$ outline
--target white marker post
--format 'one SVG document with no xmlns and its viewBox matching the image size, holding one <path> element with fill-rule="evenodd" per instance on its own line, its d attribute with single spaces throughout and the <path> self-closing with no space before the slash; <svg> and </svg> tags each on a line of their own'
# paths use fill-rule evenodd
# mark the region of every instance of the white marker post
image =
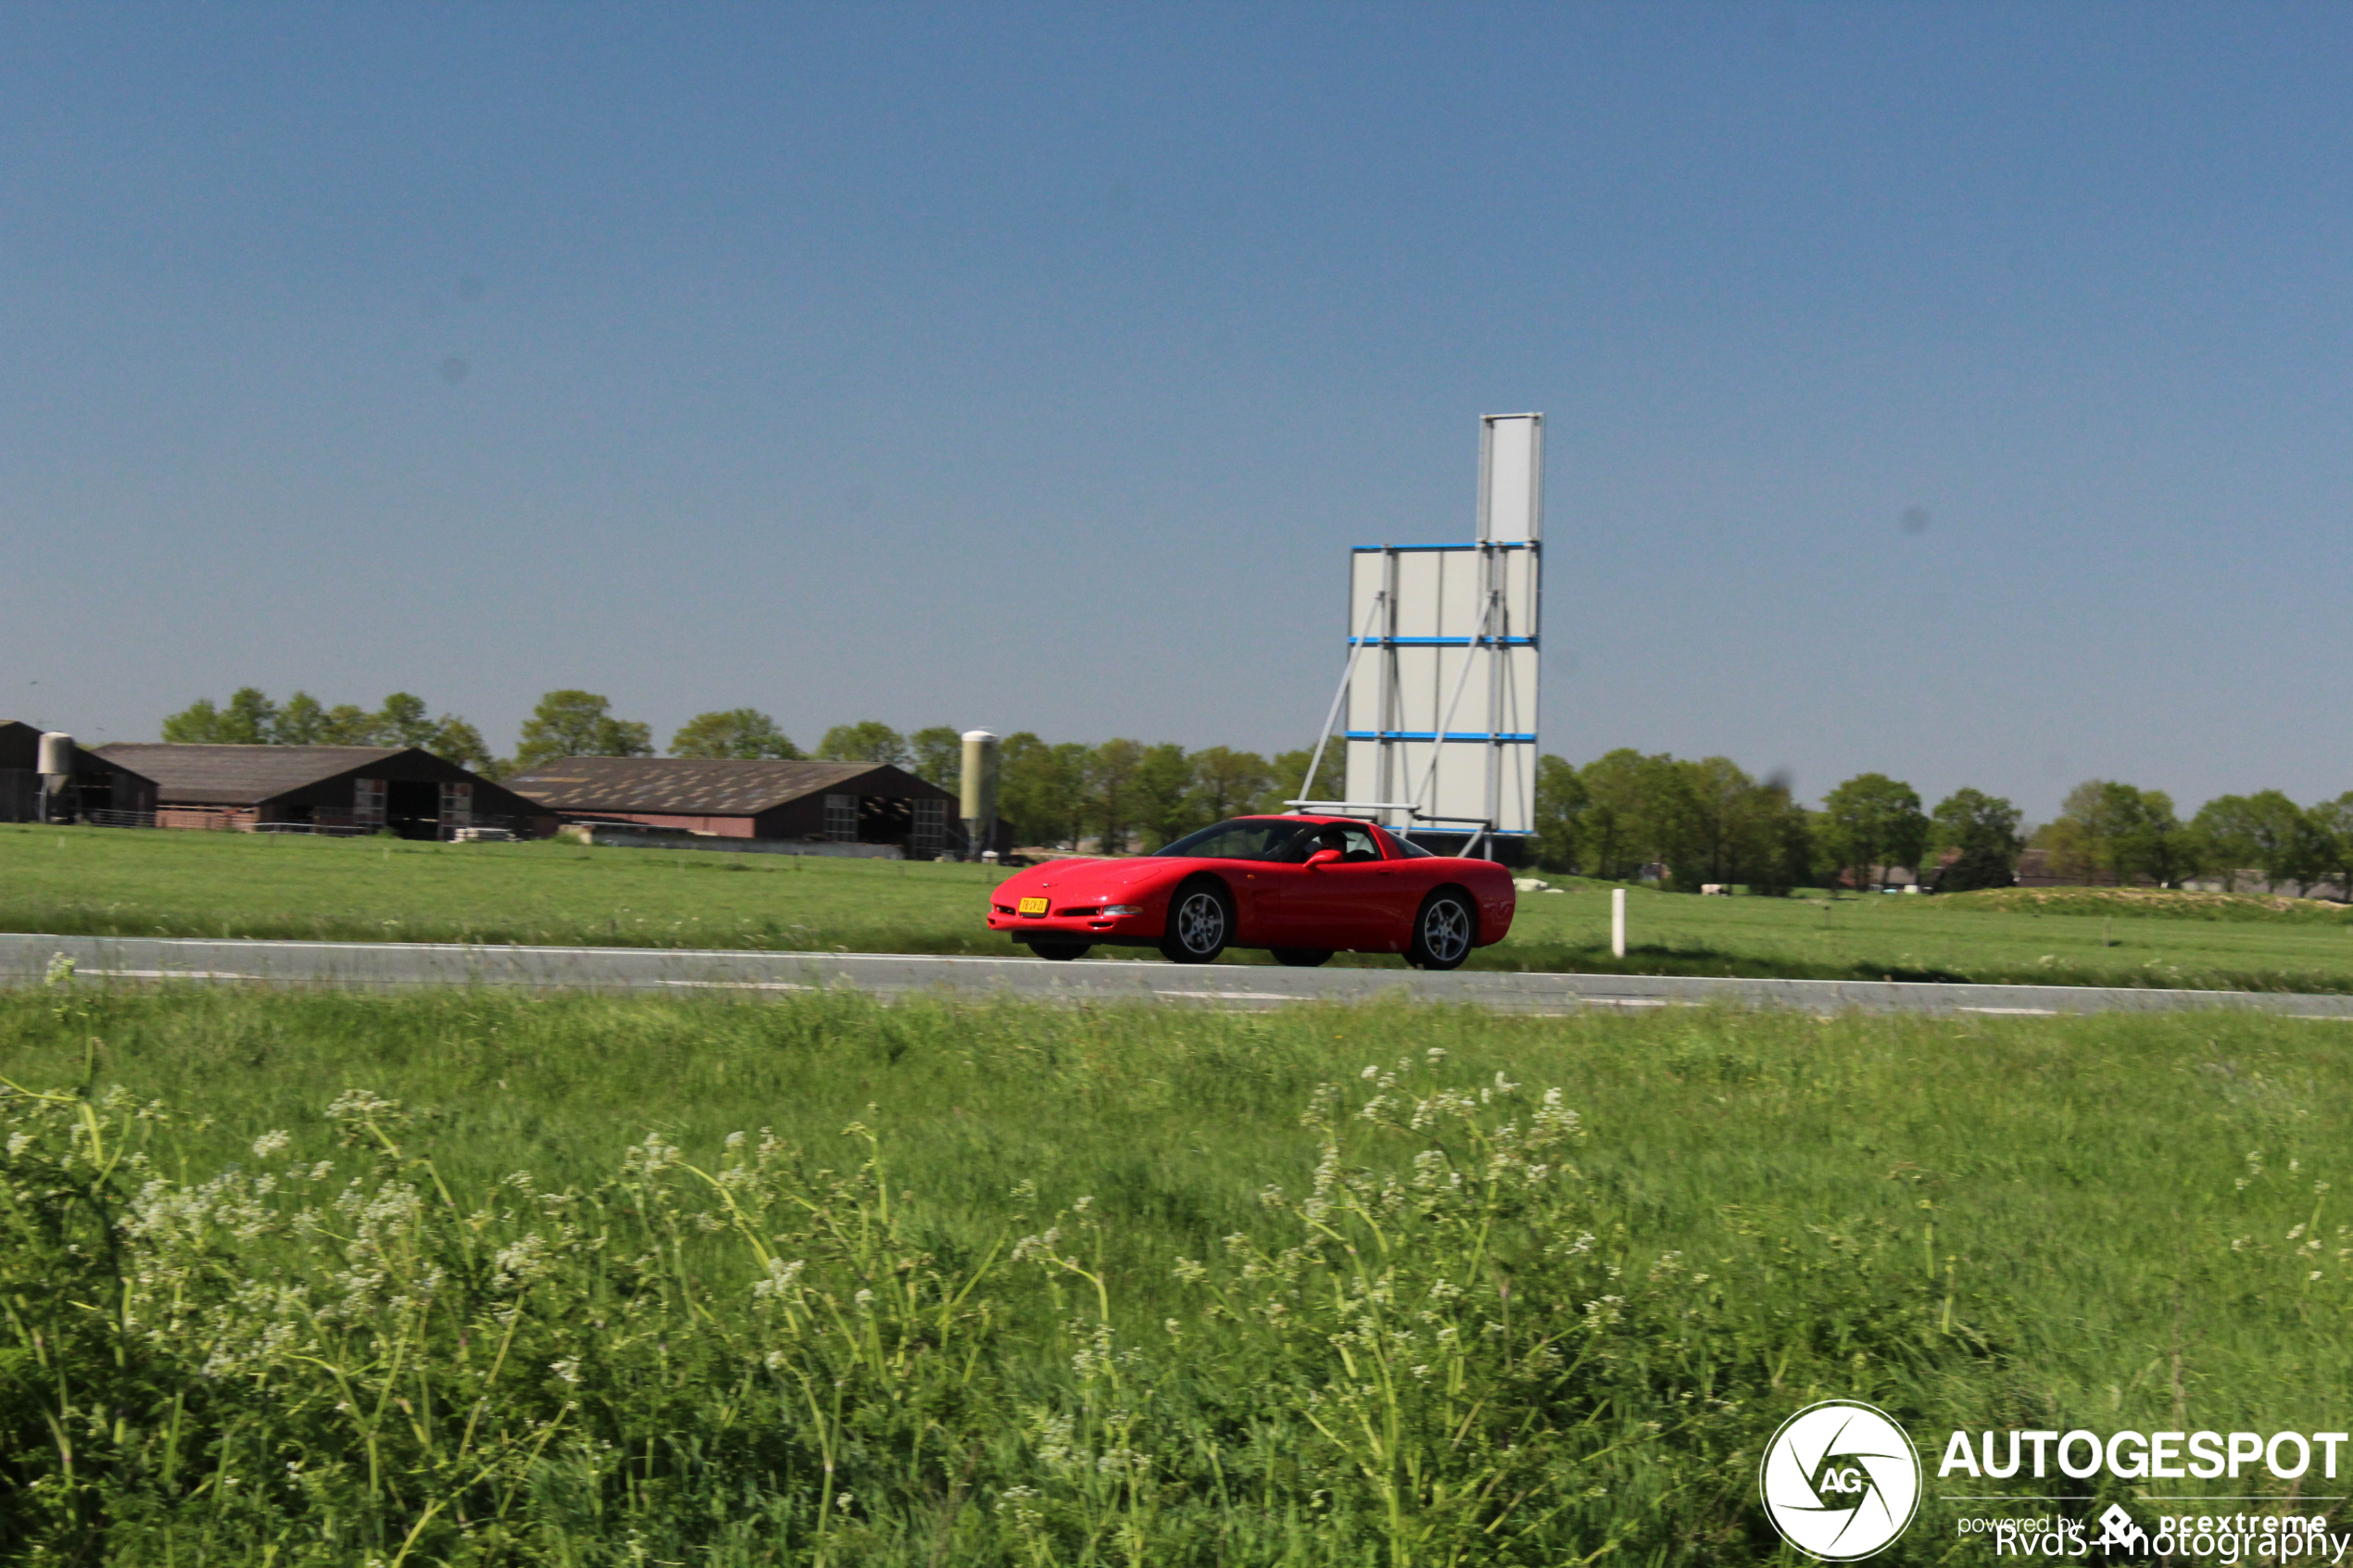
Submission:
<svg viewBox="0 0 2353 1568">
<path fill-rule="evenodd" d="M 1627 950 L 1626 929 L 1626 890 L 1621 887 L 1612 890 L 1611 945 L 1614 958 L 1624 959 Z"/>
</svg>

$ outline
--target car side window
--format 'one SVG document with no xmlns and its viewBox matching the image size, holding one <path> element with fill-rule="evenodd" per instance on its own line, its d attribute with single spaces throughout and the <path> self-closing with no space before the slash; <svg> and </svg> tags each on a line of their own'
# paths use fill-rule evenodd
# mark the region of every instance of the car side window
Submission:
<svg viewBox="0 0 2353 1568">
<path fill-rule="evenodd" d="M 1431 858 L 1433 852 L 1394 833 L 1384 834 L 1385 841 L 1392 847 L 1396 856 L 1401 859 Z"/>
<path fill-rule="evenodd" d="M 1384 857 L 1368 828 L 1352 826 L 1344 829 L 1343 863 L 1356 863 L 1378 861 Z"/>
</svg>

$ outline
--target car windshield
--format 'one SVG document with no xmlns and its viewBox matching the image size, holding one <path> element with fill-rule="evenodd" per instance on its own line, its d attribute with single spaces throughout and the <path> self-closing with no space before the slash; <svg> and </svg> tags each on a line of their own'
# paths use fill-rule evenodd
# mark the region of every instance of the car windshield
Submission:
<svg viewBox="0 0 2353 1568">
<path fill-rule="evenodd" d="M 1319 824 L 1286 819 L 1243 818 L 1225 821 L 1175 841 L 1154 852 L 1159 855 L 1263 861 L 1280 861 L 1304 858 L 1305 847 L 1313 842 Z"/>
</svg>

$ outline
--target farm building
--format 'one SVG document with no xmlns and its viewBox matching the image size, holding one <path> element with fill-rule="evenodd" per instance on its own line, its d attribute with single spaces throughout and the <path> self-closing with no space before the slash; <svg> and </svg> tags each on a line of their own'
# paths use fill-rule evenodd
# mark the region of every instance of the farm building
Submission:
<svg viewBox="0 0 2353 1568">
<path fill-rule="evenodd" d="M 531 802 L 422 748 L 117 743 L 97 748 L 96 756 L 154 780 L 156 826 L 169 828 L 259 829 L 303 826 L 320 832 L 360 834 L 389 830 L 405 838 L 445 839 L 459 827 L 486 826 L 529 833 L 537 811 Z"/>
<path fill-rule="evenodd" d="M 624 822 L 730 838 L 898 845 L 910 859 L 928 859 L 961 843 L 957 797 L 892 765 L 862 762 L 570 757 L 545 763 L 510 781 L 515 792 L 570 822 Z"/>
<path fill-rule="evenodd" d="M 93 813 L 152 811 L 155 802 L 154 781 L 125 766 L 77 746 L 71 749 L 71 782 L 62 800 L 52 807 L 53 813 L 62 810 L 77 820 L 93 820 Z M 19 721 L 0 721 L 0 822 L 33 822 L 42 818 L 42 776 L 38 769 L 41 729 Z"/>
</svg>

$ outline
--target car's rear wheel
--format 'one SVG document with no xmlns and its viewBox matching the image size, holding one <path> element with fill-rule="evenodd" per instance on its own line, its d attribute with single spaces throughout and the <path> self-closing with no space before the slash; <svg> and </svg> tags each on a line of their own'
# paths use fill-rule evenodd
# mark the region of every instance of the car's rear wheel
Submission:
<svg viewBox="0 0 2353 1568">
<path fill-rule="evenodd" d="M 1181 886 L 1171 902 L 1160 952 L 1172 962 L 1199 964 L 1214 961 L 1230 939 L 1234 922 L 1230 899 L 1224 890 L 1213 882 L 1199 881 Z"/>
<path fill-rule="evenodd" d="M 1448 889 L 1433 893 L 1423 905 L 1416 920 L 1413 938 L 1405 957 L 1413 967 L 1443 972 L 1459 967 L 1476 943 L 1476 915 L 1465 896 Z"/>
<path fill-rule="evenodd" d="M 1318 967 L 1333 958 L 1333 950 L 1327 949 L 1287 947 L 1276 947 L 1269 950 L 1279 964 L 1291 967 Z"/>
<path fill-rule="evenodd" d="M 1090 948 L 1091 944 L 1071 943 L 1032 943 L 1031 951 L 1038 958 L 1059 961 L 1074 960 L 1083 957 Z"/>
</svg>

